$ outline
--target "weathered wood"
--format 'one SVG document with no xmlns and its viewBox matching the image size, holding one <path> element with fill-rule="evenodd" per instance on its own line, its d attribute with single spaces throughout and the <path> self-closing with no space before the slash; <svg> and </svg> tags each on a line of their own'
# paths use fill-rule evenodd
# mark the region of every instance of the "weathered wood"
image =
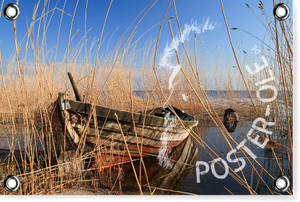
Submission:
<svg viewBox="0 0 300 202">
<path fill-rule="evenodd" d="M 72 87 L 75 94 L 76 100 L 82 102 L 83 102 L 83 99 L 79 91 L 75 82 L 71 73 L 69 71 L 68 74 Z"/>
<path fill-rule="evenodd" d="M 137 124 L 161 127 L 165 127 L 169 126 L 172 121 L 178 128 L 183 128 L 179 120 L 170 119 L 166 119 L 163 117 L 159 116 L 155 116 L 154 114 L 144 116 L 146 115 L 142 113 L 133 113 L 134 123 Z M 96 114 L 98 118 L 102 118 L 110 120 L 115 120 L 115 118 L 114 114 L 117 114 L 119 120 L 122 125 L 122 122 L 132 123 L 132 113 L 130 112 L 119 110 L 104 107 L 100 106 L 96 106 Z M 71 100 L 67 100 L 70 104 L 70 111 L 74 111 L 78 113 L 87 114 L 88 114 L 91 106 L 91 104 L 87 103 L 82 103 Z M 190 120 L 192 121 L 183 121 L 187 126 L 187 127 L 191 128 L 197 125 L 199 121 Z M 192 116 L 186 113 L 184 114 L 187 116 L 193 117 Z"/>
<path fill-rule="evenodd" d="M 65 112 L 68 113 L 67 110 L 64 110 L 67 108 L 67 104 L 64 102 L 63 101 L 65 100 L 66 96 L 64 93 L 59 93 L 59 96 L 57 102 L 57 113 L 61 126 L 63 128 L 63 132 L 66 127 L 67 134 L 64 134 L 66 138 L 67 142 L 67 144 L 70 148 L 75 149 L 77 148 L 77 144 L 74 143 L 74 140 L 76 137 L 77 136 L 72 132 L 74 129 L 68 125 L 72 124 L 68 121 L 70 120 L 66 120 Z M 67 130 L 71 128 L 73 129 L 70 131 Z M 71 134 L 74 134 L 74 135 L 72 138 Z"/>
<path fill-rule="evenodd" d="M 172 149 L 169 154 L 169 159 L 171 163 L 171 167 L 165 167 L 160 164 L 159 159 L 155 156 L 143 159 L 144 166 L 146 167 L 147 175 L 142 174 L 140 179 L 143 186 L 146 194 L 149 190 L 147 186 L 147 181 L 149 181 L 151 186 L 163 188 L 171 190 L 180 190 L 182 184 L 188 173 L 192 169 L 198 155 L 198 150 L 196 145 L 192 138 L 188 137 L 180 143 L 177 147 Z M 119 176 L 119 172 L 110 172 L 109 165 L 113 165 L 112 163 L 108 164 L 111 160 L 111 155 L 102 153 L 101 157 L 96 156 L 96 166 L 98 166 L 99 170 L 102 168 L 100 175 L 100 181 L 103 186 L 108 185 L 112 182 L 115 182 Z M 130 190 L 131 193 L 138 190 L 137 184 L 133 173 L 132 166 L 128 163 L 123 163 L 129 160 L 126 158 L 122 159 L 117 161 L 122 164 L 122 190 Z M 141 165 L 139 161 L 135 162 L 134 161 L 135 169 L 139 170 Z M 108 165 L 107 168 L 103 168 L 103 164 L 98 164 L 107 160 L 105 166 Z M 158 189 L 154 193 L 161 193 Z"/>
<path fill-rule="evenodd" d="M 75 156 L 76 152 L 76 150 L 68 150 L 70 151 L 66 151 L 61 154 L 58 159 L 58 170 L 61 175 L 63 174 L 66 175 L 66 173 L 71 172 L 75 173 L 74 175 L 78 174 L 81 175 L 81 173 L 80 171 L 84 170 L 84 162 L 82 159 L 78 159 L 76 158 L 80 155 Z M 75 160 L 73 159 L 75 158 Z M 74 160 L 74 162 L 72 161 Z M 73 162 L 73 165 L 72 163 Z"/>
<path fill-rule="evenodd" d="M 167 109 L 157 108 L 149 111 L 145 114 L 140 112 L 133 113 L 99 106 L 95 106 L 95 113 L 89 123 L 86 122 L 92 104 L 65 99 L 59 102 L 63 106 L 59 107 L 62 111 L 61 115 L 64 116 L 65 124 L 69 135 L 76 145 L 83 131 L 83 129 L 88 123 L 86 142 L 93 147 L 112 148 L 112 143 L 114 149 L 124 149 L 124 143 L 119 126 L 116 121 L 115 114 L 117 114 L 123 132 L 125 136 L 126 142 L 130 148 L 131 153 L 139 150 L 137 145 L 143 145 L 143 152 L 153 153 L 157 153 L 162 146 L 167 149 L 175 147 L 188 137 L 192 128 L 198 124 L 198 121 L 194 121 L 194 117 L 174 107 L 173 107 L 176 113 L 182 120 L 183 126 L 173 113 L 172 118 L 165 118 L 166 114 L 164 113 L 172 113 Z M 132 118 L 134 120 L 135 126 L 133 123 Z"/>
<path fill-rule="evenodd" d="M 80 138 L 78 134 L 77 134 L 69 120 L 69 116 L 70 117 L 68 112 L 66 111 L 64 111 L 66 120 L 65 121 L 65 125 L 67 130 L 73 141 L 76 145 L 78 145 Z"/>
</svg>

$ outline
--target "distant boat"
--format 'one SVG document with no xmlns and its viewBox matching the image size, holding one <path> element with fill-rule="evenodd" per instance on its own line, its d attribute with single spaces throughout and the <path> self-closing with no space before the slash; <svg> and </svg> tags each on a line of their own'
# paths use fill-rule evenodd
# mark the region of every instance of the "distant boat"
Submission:
<svg viewBox="0 0 300 202">
<path fill-rule="evenodd" d="M 164 109 L 161 107 L 152 109 L 147 111 L 146 113 L 138 112 L 133 113 L 99 106 L 95 106 L 95 113 L 90 117 L 85 138 L 86 143 L 92 148 L 100 148 L 110 153 L 121 154 L 127 154 L 127 149 L 123 138 L 125 138 L 129 151 L 132 156 L 140 156 L 139 150 L 144 157 L 150 154 L 157 154 L 163 149 L 168 150 L 177 146 L 184 140 L 187 138 L 190 132 L 198 123 L 193 116 L 185 112 L 174 107 L 172 107 L 178 116 L 176 116 L 169 107 Z M 65 98 L 64 94 L 60 94 L 57 102 L 59 111 L 60 121 L 65 128 L 75 147 L 79 142 L 80 138 L 83 134 L 91 108 L 91 104 Z M 117 115 L 120 125 L 118 123 L 115 115 Z M 120 126 L 121 127 L 123 134 L 121 133 Z M 181 120 L 178 119 L 179 116 Z"/>
</svg>

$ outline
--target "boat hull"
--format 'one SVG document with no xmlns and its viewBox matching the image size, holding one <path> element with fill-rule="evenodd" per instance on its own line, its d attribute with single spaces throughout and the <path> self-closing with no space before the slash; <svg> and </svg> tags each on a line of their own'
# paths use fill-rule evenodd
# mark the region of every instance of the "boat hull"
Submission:
<svg viewBox="0 0 300 202">
<path fill-rule="evenodd" d="M 150 110 L 145 113 L 134 113 L 97 106 L 93 107 L 89 104 L 66 99 L 60 96 L 58 103 L 58 107 L 62 124 L 65 127 L 68 134 L 77 146 L 81 138 L 84 139 L 88 145 L 94 148 L 104 149 L 108 152 L 119 154 L 124 154 L 128 153 L 127 149 L 131 152 L 133 156 L 137 156 L 151 154 L 156 154 L 162 150 L 168 150 L 179 145 L 182 141 L 188 137 L 192 128 L 199 123 L 190 115 L 174 108 L 175 112 L 180 115 L 180 119 L 173 113 L 160 108 Z"/>
</svg>

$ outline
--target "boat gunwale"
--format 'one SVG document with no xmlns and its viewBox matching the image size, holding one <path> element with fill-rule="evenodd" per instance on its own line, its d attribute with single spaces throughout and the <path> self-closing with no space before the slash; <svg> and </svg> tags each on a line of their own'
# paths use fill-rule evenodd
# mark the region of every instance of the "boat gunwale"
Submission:
<svg viewBox="0 0 300 202">
<path fill-rule="evenodd" d="M 166 120 L 164 117 L 160 117 L 158 116 L 135 112 L 129 112 L 124 110 L 120 110 L 96 105 L 96 113 L 97 117 L 98 117 L 115 120 L 114 115 L 114 113 L 119 114 L 123 114 L 123 116 L 119 116 L 118 118 L 120 122 L 123 122 L 132 123 L 132 114 L 138 120 L 134 120 L 135 124 L 144 124 L 150 126 L 167 127 L 171 125 L 167 124 L 166 125 Z M 64 101 L 69 103 L 69 107 L 66 109 L 69 111 L 74 111 L 80 113 L 82 113 L 88 115 L 90 108 L 92 104 L 88 103 L 85 103 L 68 99 L 64 99 L 58 104 L 62 105 Z M 191 121 L 189 121 L 181 119 L 187 126 L 183 126 L 179 120 L 177 119 L 168 118 L 167 123 L 175 121 L 176 125 L 176 126 L 180 126 L 180 128 L 188 127 L 188 129 L 192 129 L 194 126 L 198 125 L 198 121 L 197 120 Z M 102 111 L 102 110 L 106 111 L 105 115 L 101 115 L 101 113 L 98 113 L 97 109 Z M 130 119 L 124 119 L 124 113 L 126 118 L 129 114 L 130 115 Z M 185 112 L 183 112 L 189 116 L 193 117 L 193 116 Z M 156 120 L 155 123 L 151 122 L 152 119 Z M 148 117 L 148 121 L 146 120 Z"/>
</svg>

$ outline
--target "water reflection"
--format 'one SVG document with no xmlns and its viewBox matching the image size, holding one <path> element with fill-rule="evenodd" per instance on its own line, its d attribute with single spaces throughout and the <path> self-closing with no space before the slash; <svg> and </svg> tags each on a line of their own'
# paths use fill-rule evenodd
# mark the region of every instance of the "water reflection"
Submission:
<svg viewBox="0 0 300 202">
<path fill-rule="evenodd" d="M 139 159 L 134 159 L 134 165 L 137 177 L 142 187 L 144 194 L 150 194 L 148 181 L 151 189 L 154 194 L 179 194 L 167 190 L 177 190 L 202 195 L 207 195 L 230 194 L 224 187 L 231 191 L 234 194 L 249 194 L 248 190 L 240 185 L 236 180 L 229 176 L 224 179 L 218 179 L 213 175 L 211 171 L 201 177 L 201 184 L 196 184 L 196 171 L 194 166 L 196 160 L 208 162 L 213 161 L 212 157 L 208 154 L 207 149 L 194 142 L 191 138 L 187 138 L 177 147 L 172 150 L 171 155 L 174 163 L 172 169 L 166 169 L 159 166 L 159 161 L 157 156 L 144 157 L 145 170 Z M 258 194 L 267 195 L 271 194 L 267 186 L 273 191 L 273 179 L 271 176 L 275 177 L 279 175 L 283 172 L 289 179 L 293 187 L 293 165 L 289 159 L 292 159 L 291 151 L 285 147 L 288 145 L 287 132 L 284 130 L 273 129 L 271 139 L 281 144 L 281 145 L 274 147 L 274 152 L 270 149 L 262 149 L 248 140 L 245 144 L 257 157 L 256 161 L 269 173 L 266 172 L 252 160 L 250 160 L 257 170 L 257 172 L 253 169 L 250 163 L 246 159 L 246 165 L 243 172 L 249 184 Z M 139 194 L 136 178 L 130 162 L 122 165 L 116 165 L 110 168 L 100 172 L 100 179 L 102 184 L 122 194 Z M 195 131 L 208 146 L 214 150 L 222 159 L 226 159 L 226 155 L 231 149 L 228 145 L 217 127 L 211 122 L 200 122 Z M 240 121 L 237 127 L 231 133 L 232 138 L 238 143 L 243 141 L 253 122 L 251 121 Z M 1 148 L 7 148 L 7 142 L 13 142 L 12 137 L 7 138 L 0 138 L 0 158 L 1 156 Z M 15 140 L 15 148 L 18 149 L 18 141 L 23 142 L 23 136 L 18 136 Z M 216 173 L 224 174 L 224 170 L 216 164 Z M 237 164 L 228 164 L 232 169 L 237 168 Z M 237 152 L 237 157 L 244 157 L 241 152 Z M 229 141 L 234 148 L 237 145 L 231 140 Z M 5 157 L 8 155 L 8 151 L 2 151 Z M 277 161 L 280 162 L 281 167 L 278 166 Z M 238 174 L 242 176 L 240 171 Z"/>
<path fill-rule="evenodd" d="M 290 180 L 292 185 L 293 167 L 288 159 L 292 152 L 283 145 L 288 145 L 287 138 L 283 131 L 274 129 L 271 139 L 280 143 L 281 145 L 274 147 L 274 152 L 270 149 L 262 149 L 248 140 L 245 144 L 257 157 L 256 160 L 268 173 L 267 173 L 253 160 L 247 155 L 253 165 L 255 164 L 256 172 L 251 165 L 241 152 L 237 152 L 237 157 L 244 158 L 246 161 L 246 165 L 243 172 L 248 182 L 249 186 L 259 194 L 264 195 L 270 195 L 272 191 L 276 191 L 273 187 L 273 179 L 271 176 L 276 177 L 283 172 Z M 192 171 L 187 176 L 181 190 L 184 191 L 201 195 L 231 195 L 224 187 L 231 191 L 234 195 L 249 195 L 249 191 L 238 183 L 237 181 L 228 175 L 225 179 L 217 179 L 210 170 L 207 174 L 201 176 L 201 184 L 196 184 L 196 171 L 194 167 Z M 211 148 L 222 158 L 226 160 L 226 155 L 231 149 L 226 142 L 223 136 L 216 126 L 212 122 L 211 124 L 199 125 L 195 130 L 207 144 Z M 252 121 L 240 121 L 239 126 L 235 131 L 231 133 L 232 137 L 238 144 L 245 139 L 247 133 L 252 125 Z M 210 162 L 214 159 L 208 154 L 207 149 L 198 145 L 199 154 L 196 160 L 200 161 Z M 216 164 L 216 172 L 221 175 L 224 173 L 224 169 Z M 237 164 L 227 163 L 232 168 L 238 168 Z M 231 145 L 235 148 L 236 144 L 231 140 L 230 141 Z M 281 170 L 277 163 L 277 159 L 280 162 Z M 242 176 L 241 172 L 238 172 L 238 176 Z"/>
<path fill-rule="evenodd" d="M 179 194 L 167 190 L 180 190 L 184 181 L 186 177 L 189 173 L 194 165 L 198 152 L 196 145 L 189 136 L 184 141 L 171 151 L 170 156 L 172 156 L 171 161 L 174 162 L 172 168 L 164 168 L 159 165 L 159 161 L 156 155 L 148 157 L 144 157 L 143 159 L 145 167 L 142 164 L 139 159 L 133 162 L 136 173 L 138 179 L 144 193 L 145 194 L 150 194 L 150 190 L 155 194 Z M 122 194 L 139 194 L 139 190 L 138 185 L 134 171 L 133 171 L 131 163 L 126 163 L 119 166 L 115 166 L 100 172 L 100 180 L 102 184 L 107 187 L 113 188 L 113 186 L 115 190 L 122 190 Z"/>
<path fill-rule="evenodd" d="M 238 126 L 239 121 L 238 123 L 238 121 L 234 121 L 224 120 L 224 122 L 223 123 L 228 132 L 235 132 Z"/>
</svg>

